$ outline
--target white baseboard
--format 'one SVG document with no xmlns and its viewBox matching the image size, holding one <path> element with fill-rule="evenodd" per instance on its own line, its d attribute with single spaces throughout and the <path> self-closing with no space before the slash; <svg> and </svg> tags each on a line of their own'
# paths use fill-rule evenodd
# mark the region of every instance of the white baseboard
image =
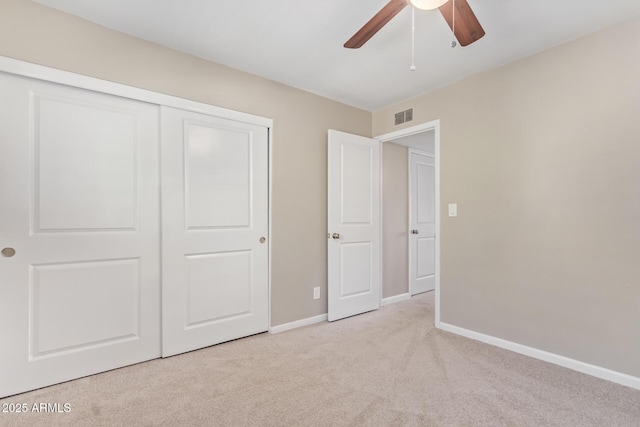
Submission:
<svg viewBox="0 0 640 427">
<path fill-rule="evenodd" d="M 315 316 L 304 319 L 271 327 L 268 331 L 272 334 L 275 334 L 297 328 L 317 323 L 323 322 L 328 320 L 328 315 L 326 314 Z M 411 297 L 410 293 L 406 293 L 382 299 L 381 306 L 383 306 L 402 301 L 412 298 Z"/>
<path fill-rule="evenodd" d="M 384 306 L 402 301 L 407 300 L 411 298 L 411 295 L 408 293 L 403 293 L 405 294 L 401 294 L 390 297 L 384 298 L 382 300 L 381 305 Z"/>
<path fill-rule="evenodd" d="M 640 378 L 576 360 L 570 358 L 545 351 L 484 334 L 469 330 L 442 322 L 439 323 L 439 329 L 502 348 L 537 359 L 561 366 L 583 373 L 629 387 L 640 390 Z"/>
<path fill-rule="evenodd" d="M 270 326 L 269 332 L 272 334 L 283 332 L 305 326 L 326 321 L 328 318 L 327 314 L 323 314 L 304 319 L 271 327 Z"/>
</svg>

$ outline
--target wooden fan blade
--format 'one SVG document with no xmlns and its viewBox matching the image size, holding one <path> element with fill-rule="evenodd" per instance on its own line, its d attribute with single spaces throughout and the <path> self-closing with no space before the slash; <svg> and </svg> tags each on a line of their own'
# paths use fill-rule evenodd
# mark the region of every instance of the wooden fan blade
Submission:
<svg viewBox="0 0 640 427">
<path fill-rule="evenodd" d="M 359 48 L 363 45 L 385 25 L 403 9 L 407 6 L 407 0 L 391 0 L 343 45 L 346 48 Z"/>
<path fill-rule="evenodd" d="M 466 46 L 478 40 L 484 36 L 485 32 L 479 22 L 466 0 L 455 0 L 455 28 L 454 35 L 462 47 Z M 439 8 L 442 15 L 445 19 L 453 31 L 453 1 L 450 0 Z"/>
</svg>

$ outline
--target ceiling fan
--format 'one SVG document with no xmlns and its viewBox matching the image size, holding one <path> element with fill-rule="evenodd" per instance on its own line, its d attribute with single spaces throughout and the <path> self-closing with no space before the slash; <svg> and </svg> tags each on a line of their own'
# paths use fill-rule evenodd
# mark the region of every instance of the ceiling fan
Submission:
<svg viewBox="0 0 640 427">
<path fill-rule="evenodd" d="M 391 0 L 344 44 L 344 48 L 360 48 L 394 17 L 408 5 L 410 4 L 420 9 L 427 10 L 432 10 L 438 8 L 440 12 L 454 33 L 455 37 L 461 46 L 466 46 L 476 41 L 485 35 L 485 32 L 468 4 L 467 0 Z"/>
</svg>

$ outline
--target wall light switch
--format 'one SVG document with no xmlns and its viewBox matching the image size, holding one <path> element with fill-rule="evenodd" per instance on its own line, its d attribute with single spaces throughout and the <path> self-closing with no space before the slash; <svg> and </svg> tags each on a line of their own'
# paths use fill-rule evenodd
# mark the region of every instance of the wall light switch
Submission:
<svg viewBox="0 0 640 427">
<path fill-rule="evenodd" d="M 451 217 L 457 217 L 457 204 L 455 203 L 450 203 L 452 204 L 448 204 L 448 216 Z"/>
</svg>

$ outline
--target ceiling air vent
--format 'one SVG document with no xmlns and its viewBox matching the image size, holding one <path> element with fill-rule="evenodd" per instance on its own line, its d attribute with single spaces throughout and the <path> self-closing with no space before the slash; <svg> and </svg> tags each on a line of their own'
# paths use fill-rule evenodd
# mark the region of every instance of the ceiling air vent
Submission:
<svg viewBox="0 0 640 427">
<path fill-rule="evenodd" d="M 413 109 L 412 108 L 401 112 L 395 113 L 395 125 L 399 125 L 413 120 Z"/>
</svg>

